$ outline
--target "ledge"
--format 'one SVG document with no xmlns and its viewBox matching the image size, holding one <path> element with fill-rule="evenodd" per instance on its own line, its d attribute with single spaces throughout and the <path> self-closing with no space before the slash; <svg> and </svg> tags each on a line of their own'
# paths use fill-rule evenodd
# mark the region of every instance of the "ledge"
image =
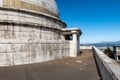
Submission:
<svg viewBox="0 0 120 80">
<path fill-rule="evenodd" d="M 17 12 L 22 13 L 27 13 L 39 15 L 46 17 L 51 18 L 60 22 L 66 26 L 63 28 L 67 28 L 65 27 L 67 26 L 65 22 L 61 21 L 59 18 L 52 16 L 48 14 L 43 13 L 31 10 L 24 9 L 20 9 L 12 7 L 6 7 L 0 6 L 0 10 L 4 10 Z"/>
<path fill-rule="evenodd" d="M 82 30 L 81 32 L 80 28 L 65 28 L 67 29 L 62 29 L 64 35 L 65 34 L 76 34 L 81 35 L 82 34 Z"/>
<path fill-rule="evenodd" d="M 118 64 L 107 56 L 101 51 L 97 48 L 95 47 L 93 47 L 93 49 L 96 61 L 99 68 L 99 70 L 103 79 L 104 80 L 120 80 L 120 68 L 119 64 Z"/>
<path fill-rule="evenodd" d="M 45 26 L 44 25 L 35 23 L 27 22 L 14 21 L 8 20 L 0 20 L 0 24 L 7 25 L 5 24 L 18 25 L 29 26 L 42 27 L 52 29 L 58 30 L 62 31 L 61 28 L 59 28 L 55 27 L 57 28 Z"/>
</svg>

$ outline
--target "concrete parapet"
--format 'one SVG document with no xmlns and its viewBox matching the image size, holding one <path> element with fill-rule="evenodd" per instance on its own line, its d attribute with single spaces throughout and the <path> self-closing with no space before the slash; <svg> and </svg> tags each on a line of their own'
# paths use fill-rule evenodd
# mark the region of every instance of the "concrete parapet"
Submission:
<svg viewBox="0 0 120 80">
<path fill-rule="evenodd" d="M 120 68 L 119 64 L 118 64 L 107 56 L 101 51 L 97 48 L 95 47 L 93 47 L 93 49 L 96 61 L 101 75 L 102 79 L 103 80 L 120 80 Z"/>
<path fill-rule="evenodd" d="M 80 49 L 92 49 L 92 46 L 80 46 Z"/>
</svg>

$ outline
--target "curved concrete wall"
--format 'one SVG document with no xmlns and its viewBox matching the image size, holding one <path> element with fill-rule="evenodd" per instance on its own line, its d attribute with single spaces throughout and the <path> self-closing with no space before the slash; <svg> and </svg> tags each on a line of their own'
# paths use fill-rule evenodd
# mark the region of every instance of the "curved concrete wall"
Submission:
<svg viewBox="0 0 120 80">
<path fill-rule="evenodd" d="M 70 56 L 69 55 L 69 51 L 70 51 L 69 45 L 70 45 L 69 41 L 66 41 L 63 34 L 62 33 L 62 28 L 66 28 L 66 24 L 58 19 L 54 17 L 46 15 L 32 11 L 26 10 L 22 10 L 14 8 L 12 8 L 0 7 L 0 66 L 8 66 L 24 64 L 34 63 L 46 61 L 50 60 L 57 59 Z"/>
<path fill-rule="evenodd" d="M 96 61 L 99 68 L 100 73 L 102 78 L 102 80 L 120 80 L 120 66 L 114 61 L 107 56 L 101 51 L 97 48 L 95 47 L 93 47 L 93 49 Z"/>
<path fill-rule="evenodd" d="M 51 29 L 43 27 L 37 26 L 30 26 L 20 24 L 8 23 L 0 23 L 0 66 L 8 66 L 24 64 L 34 63 L 46 61 L 50 60 L 57 59 L 65 57 L 68 57 L 69 55 L 70 48 L 69 47 L 69 41 L 65 41 L 63 37 L 62 39 L 62 35 L 58 34 L 60 33 L 59 30 Z"/>
</svg>

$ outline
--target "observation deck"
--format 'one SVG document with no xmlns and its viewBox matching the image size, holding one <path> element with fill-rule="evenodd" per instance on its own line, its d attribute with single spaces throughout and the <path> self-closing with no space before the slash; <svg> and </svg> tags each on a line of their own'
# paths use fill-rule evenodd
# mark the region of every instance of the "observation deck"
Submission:
<svg viewBox="0 0 120 80">
<path fill-rule="evenodd" d="M 102 54 L 102 52 L 95 47 L 87 47 L 89 48 L 84 47 L 84 49 L 81 49 L 81 54 L 77 57 L 71 58 L 67 58 L 55 60 L 50 61 L 46 62 L 39 63 L 26 65 L 17 66 L 5 67 L 1 67 L 0 70 L 0 80 L 120 80 L 120 66 L 112 60 L 107 57 L 106 55 Z"/>
</svg>

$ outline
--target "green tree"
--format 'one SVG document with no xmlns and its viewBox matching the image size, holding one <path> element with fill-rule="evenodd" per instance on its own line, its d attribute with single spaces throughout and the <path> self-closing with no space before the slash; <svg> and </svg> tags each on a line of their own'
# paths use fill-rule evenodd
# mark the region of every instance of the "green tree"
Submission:
<svg viewBox="0 0 120 80">
<path fill-rule="evenodd" d="M 111 58 L 113 58 L 114 57 L 113 52 L 108 46 L 104 51 L 105 54 Z"/>
</svg>

